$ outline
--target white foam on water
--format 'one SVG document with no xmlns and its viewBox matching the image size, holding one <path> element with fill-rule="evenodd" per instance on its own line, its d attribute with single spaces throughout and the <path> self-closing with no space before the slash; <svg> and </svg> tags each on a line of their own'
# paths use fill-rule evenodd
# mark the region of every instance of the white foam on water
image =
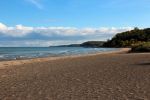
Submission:
<svg viewBox="0 0 150 100">
<path fill-rule="evenodd" d="M 0 55 L 0 58 L 4 58 L 4 55 Z"/>
<path fill-rule="evenodd" d="M 76 55 L 81 55 L 99 52 L 112 51 L 116 50 L 118 49 L 108 48 L 91 48 L 75 47 L 57 47 L 51 48 L 53 47 L 49 48 L 48 47 L 44 48 L 38 47 L 29 48 L 25 47 L 26 48 L 11 48 L 11 46 L 8 50 L 8 48 L 0 48 L 0 59 L 8 60 L 13 59 L 11 60 L 16 59 L 27 59 L 41 57 L 49 57 L 47 56 L 51 57 L 66 56 L 64 55 L 68 56 L 71 55 L 69 56 Z"/>
</svg>

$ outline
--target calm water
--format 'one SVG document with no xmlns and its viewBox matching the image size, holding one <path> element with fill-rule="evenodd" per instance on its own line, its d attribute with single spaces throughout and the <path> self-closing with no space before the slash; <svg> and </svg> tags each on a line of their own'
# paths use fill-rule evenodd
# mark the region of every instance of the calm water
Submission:
<svg viewBox="0 0 150 100">
<path fill-rule="evenodd" d="M 35 58 L 40 57 L 50 57 L 48 56 L 52 57 L 61 56 L 76 55 L 79 55 L 93 53 L 99 52 L 112 51 L 117 50 L 114 48 L 91 48 L 75 47 L 0 47 L 0 60 L 6 60 L 21 59 Z"/>
</svg>

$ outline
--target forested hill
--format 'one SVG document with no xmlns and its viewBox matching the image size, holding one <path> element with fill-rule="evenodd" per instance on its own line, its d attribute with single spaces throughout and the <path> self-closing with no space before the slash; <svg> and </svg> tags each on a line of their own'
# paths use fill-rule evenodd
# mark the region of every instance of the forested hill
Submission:
<svg viewBox="0 0 150 100">
<path fill-rule="evenodd" d="M 103 44 L 106 42 L 102 41 L 89 41 L 85 42 L 81 44 L 75 44 L 65 45 L 61 45 L 55 47 L 87 47 L 96 48 L 103 47 Z M 52 47 L 51 45 L 50 47 Z"/>
<path fill-rule="evenodd" d="M 134 30 L 129 31 L 116 34 L 110 41 L 109 39 L 106 43 L 105 42 L 103 46 L 106 47 L 133 47 L 133 46 L 145 43 L 149 43 L 150 41 L 150 28 L 142 29 L 135 28 Z"/>
<path fill-rule="evenodd" d="M 102 41 L 88 41 L 83 43 L 82 42 L 81 47 L 95 47 L 93 48 L 103 47 L 103 44 L 106 42 Z"/>
</svg>

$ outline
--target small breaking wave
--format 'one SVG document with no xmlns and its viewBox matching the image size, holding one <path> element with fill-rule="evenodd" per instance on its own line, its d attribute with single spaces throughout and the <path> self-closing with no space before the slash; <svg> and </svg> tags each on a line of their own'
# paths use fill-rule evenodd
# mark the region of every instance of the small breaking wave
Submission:
<svg viewBox="0 0 150 100">
<path fill-rule="evenodd" d="M 51 46 L 51 48 L 47 47 L 32 47 L 28 48 L 26 47 L 22 48 L 16 47 L 18 48 L 9 47 L 9 49 L 7 48 L 0 48 L 0 60 L 8 60 L 29 59 L 33 58 L 46 57 L 55 57 L 62 56 L 77 55 L 81 55 L 86 54 L 99 52 L 112 51 L 116 50 L 116 48 L 91 48 L 75 47 L 56 47 L 52 48 Z"/>
</svg>

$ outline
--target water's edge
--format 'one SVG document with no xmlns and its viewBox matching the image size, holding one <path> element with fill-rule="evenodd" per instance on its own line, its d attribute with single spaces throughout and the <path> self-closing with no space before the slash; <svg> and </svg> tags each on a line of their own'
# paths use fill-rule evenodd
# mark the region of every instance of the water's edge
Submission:
<svg viewBox="0 0 150 100">
<path fill-rule="evenodd" d="M 102 52 L 100 53 L 104 52 L 115 51 L 119 49 L 117 48 L 90 48 L 74 47 L 57 47 L 51 48 L 43 47 L 45 48 L 41 47 L 25 48 L 21 48 L 17 47 L 15 48 L 9 47 L 7 48 L 0 48 L 0 61 L 3 61 L 18 60 L 30 59 L 37 58 L 54 57 L 61 57 L 68 56 L 83 55 L 92 54 Z"/>
<path fill-rule="evenodd" d="M 62 59 L 66 59 L 77 58 L 82 57 L 97 56 L 104 55 L 117 54 L 126 53 L 130 52 L 128 51 L 132 49 L 129 48 L 121 48 L 115 51 L 101 52 L 94 53 L 92 54 L 80 55 L 66 56 L 61 57 L 63 56 L 59 57 L 51 57 L 39 58 L 27 59 L 23 60 L 19 60 L 5 61 L 0 61 L 0 69 L 3 69 L 8 68 L 13 66 L 17 66 L 25 64 L 36 63 L 51 61 L 56 60 Z"/>
</svg>

